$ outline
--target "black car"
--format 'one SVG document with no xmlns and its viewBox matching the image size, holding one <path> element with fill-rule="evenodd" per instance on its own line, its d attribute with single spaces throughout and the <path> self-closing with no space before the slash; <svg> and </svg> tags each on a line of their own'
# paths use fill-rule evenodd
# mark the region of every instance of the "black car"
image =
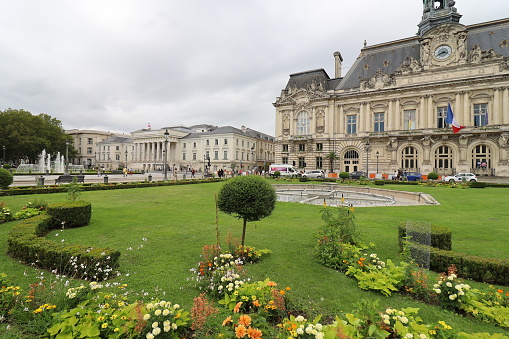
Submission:
<svg viewBox="0 0 509 339">
<path fill-rule="evenodd" d="M 353 179 L 360 179 L 361 177 L 366 178 L 367 178 L 367 173 L 363 171 L 355 171 L 350 173 L 350 178 Z"/>
</svg>

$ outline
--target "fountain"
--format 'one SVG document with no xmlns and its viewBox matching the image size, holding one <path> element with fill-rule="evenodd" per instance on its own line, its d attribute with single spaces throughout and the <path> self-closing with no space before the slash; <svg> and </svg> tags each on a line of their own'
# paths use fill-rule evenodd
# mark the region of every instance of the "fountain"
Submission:
<svg viewBox="0 0 509 339">
<path fill-rule="evenodd" d="M 38 160 L 38 164 L 27 164 L 23 159 L 15 171 L 18 173 L 42 173 L 40 174 L 49 173 L 63 173 L 65 170 L 65 157 L 59 153 L 58 151 L 54 161 L 51 160 L 51 155 L 44 150 L 43 150 L 39 156 Z M 69 172 L 77 172 L 85 170 L 83 165 L 79 165 L 69 164 Z"/>
</svg>

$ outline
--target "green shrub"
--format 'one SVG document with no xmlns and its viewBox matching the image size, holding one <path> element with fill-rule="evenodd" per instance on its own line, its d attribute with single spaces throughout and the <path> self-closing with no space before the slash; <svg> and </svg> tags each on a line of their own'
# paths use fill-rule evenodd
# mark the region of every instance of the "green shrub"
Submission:
<svg viewBox="0 0 509 339">
<path fill-rule="evenodd" d="M 342 180 L 347 179 L 351 178 L 350 177 L 350 174 L 347 172 L 340 172 L 339 174 L 339 178 L 344 179 Z"/>
<path fill-rule="evenodd" d="M 479 182 L 473 181 L 469 183 L 469 187 L 474 188 L 484 188 L 486 187 L 486 183 L 484 182 Z"/>
<path fill-rule="evenodd" d="M 298 178 L 299 182 L 307 182 L 308 181 L 308 177 L 300 177 Z"/>
<path fill-rule="evenodd" d="M 5 169 L 9 169 L 13 167 L 9 164 L 3 164 L 3 166 L 1 166 Z"/>
<path fill-rule="evenodd" d="M 438 173 L 434 172 L 430 172 L 429 174 L 428 172 L 428 179 L 431 180 L 437 180 L 439 177 Z"/>
<path fill-rule="evenodd" d="M 385 181 L 383 180 L 375 180 L 374 183 L 375 185 L 379 185 L 381 186 L 385 185 Z"/>
<path fill-rule="evenodd" d="M 91 217 L 91 205 L 89 202 L 79 201 L 71 202 L 67 201 L 67 202 L 56 203 L 48 205 L 47 210 L 48 214 L 52 217 L 53 221 L 54 222 L 59 225 L 63 223 L 65 224 L 65 227 L 78 227 L 88 225 Z"/>
<path fill-rule="evenodd" d="M 13 176 L 11 172 L 3 168 L 0 168 L 0 189 L 6 189 L 12 184 L 13 180 Z"/>
<path fill-rule="evenodd" d="M 273 175 L 275 178 L 279 178 L 281 175 L 280 171 L 275 171 Z"/>
<path fill-rule="evenodd" d="M 419 252 L 425 252 L 430 251 L 430 269 L 440 273 L 448 271 L 448 268 L 455 264 L 458 275 L 466 279 L 495 284 L 506 285 L 509 280 L 509 260 L 491 258 L 487 258 L 448 251 L 413 243 L 408 246 L 413 257 L 419 256 Z"/>
<path fill-rule="evenodd" d="M 437 225 L 431 225 L 431 246 L 440 249 L 448 251 L 452 250 L 452 234 L 451 230 L 445 227 L 435 226 Z M 429 231 L 428 225 L 426 224 L 416 222 L 412 222 L 412 231 L 409 235 L 414 237 L 409 242 L 415 242 L 419 239 L 421 234 L 427 234 Z M 407 222 L 403 222 L 398 227 L 398 236 L 399 246 L 401 251 L 403 250 L 403 246 L 404 240 L 407 235 Z"/>
<path fill-rule="evenodd" d="M 43 237 L 52 229 L 55 228 L 57 224 L 50 215 L 40 215 L 29 219 L 26 219 L 15 225 L 9 234 L 7 239 L 8 247 L 8 254 L 20 260 L 25 263 L 32 264 L 38 267 L 50 270 L 55 270 L 59 274 L 65 274 L 77 278 L 97 281 L 108 279 L 113 270 L 119 266 L 120 251 L 103 248 L 93 248 L 82 245 L 68 245 L 63 242 L 57 242 Z"/>
</svg>

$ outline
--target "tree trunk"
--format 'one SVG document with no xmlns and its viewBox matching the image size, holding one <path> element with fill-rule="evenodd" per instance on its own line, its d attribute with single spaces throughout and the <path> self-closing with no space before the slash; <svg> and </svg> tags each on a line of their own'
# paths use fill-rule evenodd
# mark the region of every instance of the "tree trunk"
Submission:
<svg viewBox="0 0 509 339">
<path fill-rule="evenodd" d="M 243 229 L 241 242 L 241 246 L 244 247 L 245 238 L 246 228 L 247 223 L 245 217 L 243 220 Z"/>
</svg>

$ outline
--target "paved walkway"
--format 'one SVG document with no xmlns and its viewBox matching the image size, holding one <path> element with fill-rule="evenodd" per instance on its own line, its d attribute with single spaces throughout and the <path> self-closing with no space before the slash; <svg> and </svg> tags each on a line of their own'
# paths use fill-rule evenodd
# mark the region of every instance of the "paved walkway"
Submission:
<svg viewBox="0 0 509 339">
<path fill-rule="evenodd" d="M 108 174 L 107 177 L 108 182 L 136 182 L 148 180 L 150 174 L 153 181 L 162 181 L 165 175 L 161 172 L 152 172 L 154 173 L 137 174 L 129 175 L 126 177 L 122 174 Z M 11 186 L 33 186 L 37 184 L 36 177 L 40 175 L 15 175 L 13 183 Z M 85 183 L 104 183 L 106 175 L 99 176 L 96 174 L 85 175 L 84 180 Z M 43 175 L 45 185 L 54 185 L 55 181 L 60 175 Z M 183 179 L 185 174 L 186 179 L 191 179 L 191 173 L 187 173 L 178 173 L 178 178 L 179 180 Z M 195 175 L 196 179 L 203 179 L 203 173 L 196 173 Z M 168 173 L 168 180 L 173 180 L 175 179 L 172 173 Z"/>
</svg>

